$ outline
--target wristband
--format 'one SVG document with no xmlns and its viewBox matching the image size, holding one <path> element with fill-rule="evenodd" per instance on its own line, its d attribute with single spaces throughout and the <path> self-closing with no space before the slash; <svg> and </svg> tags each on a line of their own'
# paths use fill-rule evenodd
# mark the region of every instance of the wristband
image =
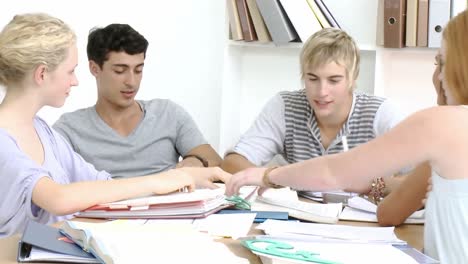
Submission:
<svg viewBox="0 0 468 264">
<path fill-rule="evenodd" d="M 202 163 L 203 167 L 209 167 L 209 164 L 207 160 L 200 156 L 191 154 L 189 155 L 187 155 L 183 157 L 183 161 L 184 160 L 188 158 L 195 158 L 197 159 Z"/>
</svg>

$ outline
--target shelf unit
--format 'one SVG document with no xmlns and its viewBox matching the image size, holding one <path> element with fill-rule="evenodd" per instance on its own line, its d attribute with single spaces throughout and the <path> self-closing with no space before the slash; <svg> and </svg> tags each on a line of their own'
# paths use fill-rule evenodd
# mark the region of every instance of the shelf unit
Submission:
<svg viewBox="0 0 468 264">
<path fill-rule="evenodd" d="M 361 51 L 360 75 L 357 81 L 357 90 L 389 98 L 401 106 L 403 112 L 410 113 L 422 108 L 434 105 L 435 97 L 432 86 L 431 78 L 434 67 L 433 63 L 437 49 L 421 48 L 388 49 L 376 45 L 377 16 L 378 0 L 326 0 L 326 4 L 343 29 L 355 39 Z M 272 43 L 265 44 L 261 43 L 225 40 L 221 111 L 220 137 L 219 152 L 223 153 L 235 144 L 243 132 L 248 129 L 262 108 L 273 95 L 283 90 L 296 90 L 303 87 L 300 77 L 299 54 L 303 43 L 292 43 L 282 46 L 276 46 Z"/>
</svg>

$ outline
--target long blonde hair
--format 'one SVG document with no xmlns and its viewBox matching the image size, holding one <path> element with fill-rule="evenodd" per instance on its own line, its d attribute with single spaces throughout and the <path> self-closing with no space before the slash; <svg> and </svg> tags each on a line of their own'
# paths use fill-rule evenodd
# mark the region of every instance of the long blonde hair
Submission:
<svg viewBox="0 0 468 264">
<path fill-rule="evenodd" d="M 444 76 L 448 86 L 447 89 L 449 88 L 458 104 L 468 104 L 468 27 L 468 11 L 465 10 L 449 21 L 443 32 L 443 36 L 446 52 Z"/>
<path fill-rule="evenodd" d="M 38 65 L 42 64 L 47 65 L 48 70 L 53 71 L 66 58 L 69 47 L 76 41 L 76 36 L 69 26 L 59 19 L 43 13 L 32 13 L 30 14 L 16 15 L 4 28 L 0 34 L 0 85 L 8 86 L 22 81 L 27 73 L 35 69 Z"/>
</svg>

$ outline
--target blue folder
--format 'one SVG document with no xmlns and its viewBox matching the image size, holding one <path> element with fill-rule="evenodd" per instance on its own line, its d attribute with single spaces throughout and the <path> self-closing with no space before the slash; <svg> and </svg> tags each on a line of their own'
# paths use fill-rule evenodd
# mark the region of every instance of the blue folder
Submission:
<svg viewBox="0 0 468 264">
<path fill-rule="evenodd" d="M 254 223 L 261 223 L 268 219 L 283 220 L 288 220 L 289 216 L 287 212 L 271 211 L 259 211 L 241 210 L 237 210 L 225 209 L 218 212 L 219 214 L 223 214 L 244 213 L 256 213 L 256 218 L 254 219 Z"/>
</svg>

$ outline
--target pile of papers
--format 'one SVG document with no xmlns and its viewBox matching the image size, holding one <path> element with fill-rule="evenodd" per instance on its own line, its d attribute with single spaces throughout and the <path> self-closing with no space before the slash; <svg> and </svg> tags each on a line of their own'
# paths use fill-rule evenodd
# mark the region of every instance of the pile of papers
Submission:
<svg viewBox="0 0 468 264">
<path fill-rule="evenodd" d="M 392 245 L 402 245 L 406 246 L 406 242 L 397 238 L 394 232 L 394 227 L 366 227 L 339 225 L 333 225 L 297 222 L 272 220 L 268 220 L 256 227 L 262 230 L 268 235 L 260 236 L 256 236 L 255 239 L 246 239 L 241 243 L 260 257 L 263 263 L 356 263 L 418 263 L 410 256 Z"/>
<path fill-rule="evenodd" d="M 162 218 L 166 219 L 189 218 L 202 218 L 212 214 L 220 210 L 233 205 L 232 202 L 227 201 L 224 194 L 225 190 L 224 185 L 216 189 L 198 189 L 192 192 L 179 192 L 166 195 L 155 195 L 151 196 L 125 200 L 111 203 L 100 204 L 87 209 L 76 214 L 77 217 L 115 219 L 155 219 Z M 243 187 L 241 197 L 244 198 L 252 194 L 257 189 L 254 187 Z"/>
<path fill-rule="evenodd" d="M 377 206 L 369 201 L 359 196 L 352 197 L 348 201 L 348 205 L 344 208 L 339 217 L 340 220 L 358 221 L 369 222 L 378 222 L 376 214 L 377 210 Z M 410 216 L 406 219 L 404 223 L 409 224 L 423 224 L 425 220 L 424 217 L 424 210 L 420 210 L 415 212 Z"/>
</svg>

